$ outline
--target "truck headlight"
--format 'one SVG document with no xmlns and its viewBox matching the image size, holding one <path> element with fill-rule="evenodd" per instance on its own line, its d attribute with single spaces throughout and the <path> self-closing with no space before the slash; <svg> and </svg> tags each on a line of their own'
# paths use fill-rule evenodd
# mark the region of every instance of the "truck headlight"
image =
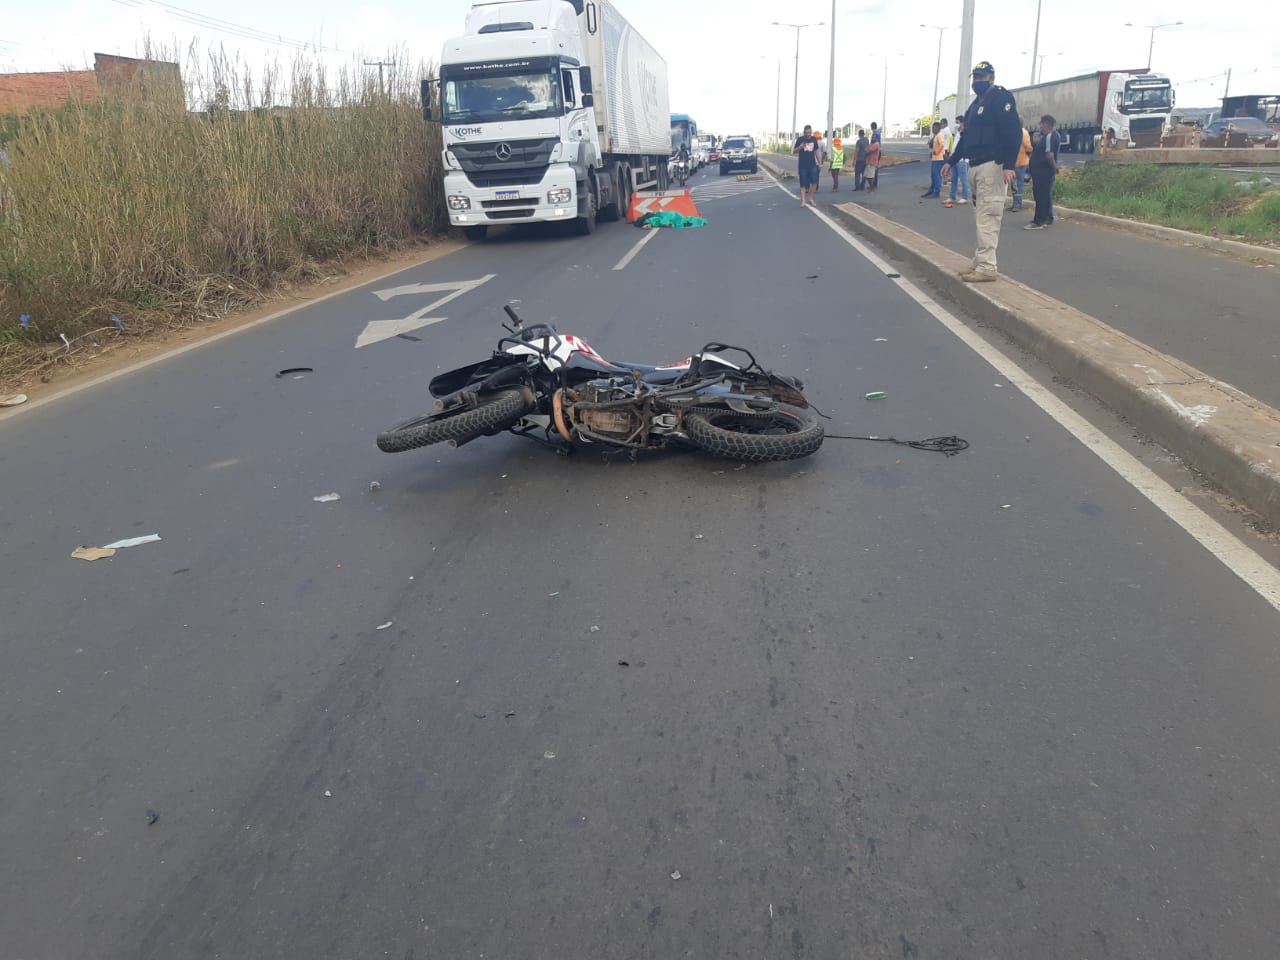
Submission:
<svg viewBox="0 0 1280 960">
<path fill-rule="evenodd" d="M 572 194 L 572 190 L 569 188 L 559 188 L 548 191 L 547 198 L 549 204 L 559 204 L 571 202 Z"/>
<path fill-rule="evenodd" d="M 447 198 L 449 209 L 455 211 L 462 211 L 471 209 L 471 202 L 468 197 L 459 195 L 452 195 Z"/>
</svg>

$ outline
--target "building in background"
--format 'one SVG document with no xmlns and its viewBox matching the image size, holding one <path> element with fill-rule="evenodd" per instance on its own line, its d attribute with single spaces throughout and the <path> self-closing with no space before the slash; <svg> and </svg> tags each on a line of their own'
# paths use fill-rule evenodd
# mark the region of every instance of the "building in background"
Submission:
<svg viewBox="0 0 1280 960">
<path fill-rule="evenodd" d="M 96 53 L 92 70 L 0 74 L 0 116 L 23 116 L 37 110 L 55 110 L 72 103 L 89 104 L 112 98 L 118 98 L 152 102 L 183 102 L 183 85 L 178 64 L 164 61 L 132 58 Z"/>
</svg>

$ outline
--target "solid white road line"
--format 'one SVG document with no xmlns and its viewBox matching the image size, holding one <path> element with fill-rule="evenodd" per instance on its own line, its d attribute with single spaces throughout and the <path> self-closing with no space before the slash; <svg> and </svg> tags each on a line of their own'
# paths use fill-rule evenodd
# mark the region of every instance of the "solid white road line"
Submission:
<svg viewBox="0 0 1280 960">
<path fill-rule="evenodd" d="M 658 229 L 649 229 L 646 233 L 618 262 L 612 269 L 616 271 L 623 270 L 640 251 L 642 247 L 656 236 L 659 231 Z"/>
<path fill-rule="evenodd" d="M 1181 527 L 1280 613 L 1280 572 L 1221 525 L 1175 491 L 1172 487 L 1029 375 L 1014 361 L 982 338 L 906 278 L 894 277 L 894 281 L 910 297 L 976 353 L 1161 511 Z M 814 214 L 870 263 L 886 275 L 899 272 L 829 216 L 817 209 L 811 208 Z"/>
</svg>

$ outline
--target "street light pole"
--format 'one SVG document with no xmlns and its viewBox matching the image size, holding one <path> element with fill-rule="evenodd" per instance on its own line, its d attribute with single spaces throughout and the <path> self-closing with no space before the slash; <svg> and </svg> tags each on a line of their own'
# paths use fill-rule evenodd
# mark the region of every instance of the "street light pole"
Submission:
<svg viewBox="0 0 1280 960">
<path fill-rule="evenodd" d="M 1148 60 L 1146 68 L 1147 72 L 1151 72 L 1153 54 L 1155 31 L 1161 28 L 1183 25 L 1183 21 L 1175 21 L 1177 22 L 1155 24 L 1153 25 L 1141 25 L 1150 30 L 1150 34 Z M 1128 27 L 1137 26 L 1131 22 L 1124 24 Z"/>
<path fill-rule="evenodd" d="M 780 100 L 781 78 L 781 58 L 777 58 L 777 89 L 775 101 L 775 127 L 771 140 L 776 140 L 780 135 Z"/>
<path fill-rule="evenodd" d="M 931 118 L 934 110 L 938 110 L 939 116 L 942 113 L 938 107 L 938 88 L 940 77 L 940 69 L 943 35 L 948 26 L 934 26 L 933 29 L 937 29 L 939 33 L 937 60 L 935 71 L 935 80 L 932 105 L 931 108 Z M 930 26 L 925 24 L 919 24 L 923 28 L 927 28 Z"/>
<path fill-rule="evenodd" d="M 795 29 L 796 33 L 795 73 L 793 95 L 793 112 L 791 138 L 794 139 L 797 120 L 798 100 L 798 76 L 800 31 L 805 27 L 825 25 L 823 23 L 793 24 L 774 21 L 773 25 L 783 26 Z"/>
</svg>

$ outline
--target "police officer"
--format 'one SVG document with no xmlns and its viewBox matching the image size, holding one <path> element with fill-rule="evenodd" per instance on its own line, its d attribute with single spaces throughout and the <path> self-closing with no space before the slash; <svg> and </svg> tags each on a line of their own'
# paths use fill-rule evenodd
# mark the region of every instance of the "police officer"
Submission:
<svg viewBox="0 0 1280 960">
<path fill-rule="evenodd" d="M 972 88 L 977 97 L 965 113 L 964 134 L 944 165 L 944 176 L 963 159 L 969 160 L 973 203 L 976 216 L 977 246 L 972 267 L 959 275 L 965 282 L 988 282 L 996 279 L 997 267 L 996 254 L 1007 186 L 1015 179 L 1015 168 L 1021 143 L 1021 124 L 1013 96 L 1004 88 L 994 84 L 995 73 L 993 64 L 982 60 L 972 70 Z"/>
</svg>

